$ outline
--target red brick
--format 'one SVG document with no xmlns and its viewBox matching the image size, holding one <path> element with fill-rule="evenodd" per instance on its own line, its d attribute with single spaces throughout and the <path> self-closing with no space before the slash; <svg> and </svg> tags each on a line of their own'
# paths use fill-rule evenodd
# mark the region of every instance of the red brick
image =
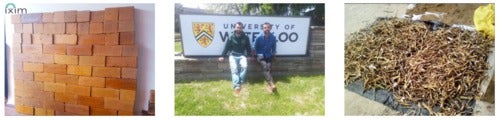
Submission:
<svg viewBox="0 0 500 121">
<path fill-rule="evenodd" d="M 15 14 L 11 15 L 11 24 L 16 24 L 21 23 L 21 14 Z"/>
<path fill-rule="evenodd" d="M 109 67 L 136 67 L 137 65 L 137 56 L 127 56 L 123 57 L 107 57 L 106 60 L 106 66 Z"/>
<path fill-rule="evenodd" d="M 17 54 L 21 54 L 22 52 L 21 53 L 22 49 L 22 46 L 21 48 L 22 44 L 18 43 L 12 43 L 11 47 L 12 45 L 12 53 Z"/>
<path fill-rule="evenodd" d="M 35 63 L 24 63 L 23 65 L 24 71 L 35 72 L 43 72 L 43 64 Z"/>
<path fill-rule="evenodd" d="M 105 41 L 104 42 L 105 36 L 105 34 L 80 34 L 78 40 L 78 44 L 81 45 L 104 45 Z"/>
<path fill-rule="evenodd" d="M 90 24 L 90 33 L 92 34 L 103 33 L 103 29 L 104 29 L 103 23 L 97 22 L 93 22 L 91 23 Z"/>
<path fill-rule="evenodd" d="M 77 23 L 66 23 L 66 34 L 77 34 Z"/>
<path fill-rule="evenodd" d="M 62 112 L 64 111 L 64 107 L 65 107 L 63 102 L 50 101 L 50 102 L 48 101 L 43 103 L 44 107 L 44 108 L 56 111 L 62 111 Z"/>
<path fill-rule="evenodd" d="M 64 55 L 54 55 L 54 60 L 56 64 L 65 64 L 74 65 L 78 65 L 78 56 Z"/>
<path fill-rule="evenodd" d="M 17 104 L 15 106 L 16 111 L 22 114 L 31 115 L 35 114 L 34 113 L 34 109 L 33 107 L 25 106 Z"/>
<path fill-rule="evenodd" d="M 13 36 L 13 43 L 22 43 L 22 33 L 14 33 Z"/>
<path fill-rule="evenodd" d="M 65 22 L 76 22 L 77 15 L 77 11 L 76 10 L 73 10 L 69 11 L 65 11 L 64 14 Z"/>
<path fill-rule="evenodd" d="M 134 26 L 134 21 L 119 21 L 118 24 L 118 32 L 133 32 L 135 27 L 134 28 L 135 24 Z"/>
<path fill-rule="evenodd" d="M 75 75 L 69 75 L 55 74 L 56 82 L 57 83 L 72 84 L 79 84 L 79 76 Z"/>
<path fill-rule="evenodd" d="M 132 116 L 133 115 L 133 111 L 127 111 L 119 110 L 118 113 L 119 116 Z"/>
<path fill-rule="evenodd" d="M 119 97 L 119 90 L 115 89 L 105 88 L 92 87 L 91 96 L 94 97 L 101 97 L 110 98 L 114 98 L 118 99 Z"/>
<path fill-rule="evenodd" d="M 79 114 L 76 114 L 68 112 L 64 112 L 64 110 L 62 111 L 55 111 L 55 115 L 60 116 L 74 116 Z"/>
<path fill-rule="evenodd" d="M 79 81 L 78 79 L 79 83 L 78 84 L 83 86 L 98 87 L 105 87 L 105 78 L 99 77 L 92 77 L 80 76 Z"/>
<path fill-rule="evenodd" d="M 121 71 L 120 68 L 106 67 L 94 67 L 92 73 L 93 76 L 98 77 L 109 77 L 120 78 L 121 73 L 119 72 Z"/>
<path fill-rule="evenodd" d="M 71 113 L 73 113 L 79 115 L 88 115 L 90 114 L 90 110 L 89 106 L 78 105 L 70 104 L 66 104 L 65 107 L 65 111 Z"/>
<path fill-rule="evenodd" d="M 42 21 L 45 23 L 52 23 L 53 22 L 54 14 L 52 13 L 43 13 L 43 17 Z"/>
<path fill-rule="evenodd" d="M 14 80 L 20 80 L 29 81 L 33 81 L 34 78 L 33 73 L 34 72 L 15 72 L 14 75 Z"/>
<path fill-rule="evenodd" d="M 13 65 L 14 73 L 15 73 L 19 72 L 24 71 L 23 68 L 23 63 L 21 62 L 14 62 Z"/>
<path fill-rule="evenodd" d="M 123 48 L 122 52 L 122 56 L 138 56 L 138 47 L 134 45 L 125 45 L 121 47 Z"/>
<path fill-rule="evenodd" d="M 105 101 L 104 106 L 104 108 L 109 109 L 113 109 L 121 111 L 133 111 L 134 103 L 130 101 L 125 101 L 119 100 L 116 98 L 105 98 L 104 101 Z"/>
<path fill-rule="evenodd" d="M 120 45 L 131 45 L 135 43 L 135 36 L 134 32 L 120 32 Z"/>
<path fill-rule="evenodd" d="M 54 33 L 56 28 L 55 29 L 55 24 L 51 23 L 44 23 L 43 29 L 43 33 L 48 34 L 53 34 Z"/>
<path fill-rule="evenodd" d="M 58 34 L 54 35 L 54 44 L 68 44 L 73 45 L 77 44 L 77 36 L 73 34 Z"/>
<path fill-rule="evenodd" d="M 50 82 L 55 82 L 55 75 L 52 73 L 34 73 L 35 77 L 35 79 L 34 77 L 35 81 Z"/>
<path fill-rule="evenodd" d="M 47 114 L 47 110 L 43 108 L 35 108 L 34 113 L 35 116 L 46 116 Z"/>
<path fill-rule="evenodd" d="M 136 79 L 137 69 L 135 68 L 122 68 L 121 71 L 121 78 L 128 79 Z"/>
<path fill-rule="evenodd" d="M 86 10 L 88 11 L 78 11 L 77 14 L 77 22 L 89 22 L 90 20 L 90 11 Z"/>
<path fill-rule="evenodd" d="M 23 33 L 23 24 L 14 24 L 14 32 L 17 33 Z"/>
<path fill-rule="evenodd" d="M 33 97 L 35 90 L 31 90 L 22 88 L 15 88 L 14 92 L 15 91 L 16 92 L 15 95 L 17 97 L 22 97 L 29 98 L 29 99 Z M 28 105 L 33 106 L 33 104 L 34 103 L 30 102 L 30 100 L 26 100 L 28 101 L 24 101 L 20 104 L 30 104 Z M 20 87 L 18 86 L 16 85 L 16 87 Z"/>
<path fill-rule="evenodd" d="M 32 43 L 35 44 L 53 44 L 53 38 L 52 34 L 33 34 L 32 37 Z"/>
<path fill-rule="evenodd" d="M 136 88 L 136 80 L 130 79 L 126 79 L 110 78 L 106 78 L 106 88 L 122 89 L 131 90 L 135 90 Z"/>
<path fill-rule="evenodd" d="M 34 24 L 33 25 L 33 29 L 34 33 L 44 33 L 44 27 L 43 29 L 44 24 L 40 23 L 36 23 Z"/>
<path fill-rule="evenodd" d="M 58 102 L 63 102 L 67 104 L 69 103 L 72 104 L 76 104 L 76 103 L 78 96 L 78 95 L 64 93 L 60 93 L 56 92 L 54 96 L 54 100 Z"/>
<path fill-rule="evenodd" d="M 43 103 L 46 101 L 54 101 L 54 92 L 50 92 L 42 91 L 44 89 L 42 88 L 39 90 L 37 90 L 34 96 L 34 99 L 41 101 L 40 105 L 42 106 L 40 107 L 43 107 Z M 41 81 L 40 83 L 42 86 L 43 88 L 43 84 Z"/>
<path fill-rule="evenodd" d="M 118 99 L 126 101 L 133 101 L 131 102 L 135 101 L 135 99 L 136 91 L 132 90 L 120 90 L 120 98 Z"/>
<path fill-rule="evenodd" d="M 105 56 L 80 56 L 79 59 L 79 65 L 94 66 L 105 66 Z"/>
<path fill-rule="evenodd" d="M 65 64 L 44 64 L 43 66 L 44 72 L 48 73 L 61 74 L 66 74 L 67 72 L 67 68 Z"/>
<path fill-rule="evenodd" d="M 30 62 L 37 63 L 54 63 L 54 55 L 40 54 L 16 54 L 18 55 L 14 55 L 14 61 Z"/>
<path fill-rule="evenodd" d="M 91 22 L 104 22 L 104 10 L 100 10 L 102 11 L 91 11 Z"/>
<path fill-rule="evenodd" d="M 118 45 L 119 43 L 119 33 L 108 33 L 110 34 L 106 34 L 105 39 L 105 45 Z"/>
<path fill-rule="evenodd" d="M 22 44 L 32 44 L 32 36 L 31 35 L 33 34 L 26 33 L 22 33 L 22 40 L 23 40 Z"/>
<path fill-rule="evenodd" d="M 91 107 L 91 115 L 102 115 L 100 116 L 105 115 L 117 115 L 117 111 L 115 110 L 101 108 L 97 108 Z"/>
<path fill-rule="evenodd" d="M 117 21 L 118 19 L 118 15 L 119 9 L 117 8 L 105 8 L 104 20 L 106 21 L 107 20 Z"/>
<path fill-rule="evenodd" d="M 66 46 L 68 45 L 43 45 L 43 53 L 46 54 L 56 54 L 65 55 L 66 53 Z"/>
<path fill-rule="evenodd" d="M 37 91 L 38 92 L 43 92 L 40 90 L 43 90 L 44 86 L 43 82 L 31 81 L 23 81 L 23 88 L 29 90 Z"/>
<path fill-rule="evenodd" d="M 61 23 L 65 22 L 65 12 L 63 11 L 56 11 L 58 12 L 54 12 L 53 15 L 53 22 L 57 23 Z"/>
<path fill-rule="evenodd" d="M 92 55 L 92 45 L 75 45 L 73 46 L 67 46 L 67 55 L 84 55 L 88 56 Z"/>
<path fill-rule="evenodd" d="M 78 23 L 78 32 L 77 30 L 78 34 L 88 34 L 89 32 L 90 26 L 91 25 L 87 22 L 83 23 Z"/>
<path fill-rule="evenodd" d="M 91 76 L 92 72 L 92 67 L 90 66 L 78 66 L 68 65 L 68 72 L 66 73 L 70 74 L 84 76 Z"/>
<path fill-rule="evenodd" d="M 82 105 L 90 106 L 91 107 L 100 108 L 104 107 L 104 98 L 102 97 L 98 97 L 82 96 L 78 96 L 78 99 L 77 104 Z"/>
<path fill-rule="evenodd" d="M 55 83 L 45 82 L 44 85 L 44 91 L 54 92 L 59 93 L 64 93 L 66 88 L 66 85 L 61 83 Z"/>
<path fill-rule="evenodd" d="M 69 103 L 70 104 L 76 104 L 77 102 L 77 98 L 78 96 L 73 94 L 61 93 L 55 93 L 55 101 L 59 102 L 63 102 L 67 104 Z"/>
<path fill-rule="evenodd" d="M 55 34 L 64 34 L 66 32 L 66 28 L 65 25 L 67 24 L 63 23 L 57 23 L 53 24 L 54 26 L 54 30 L 51 31 Z"/>
<path fill-rule="evenodd" d="M 22 51 L 23 53 L 32 54 L 42 54 L 42 45 L 40 44 L 36 44 L 31 45 L 22 45 Z"/>
<path fill-rule="evenodd" d="M 103 28 L 104 33 L 114 33 L 118 32 L 118 21 L 114 21 L 106 20 L 104 22 L 104 30 Z"/>
<path fill-rule="evenodd" d="M 66 93 L 67 94 L 77 95 L 84 96 L 90 96 L 90 88 L 89 86 L 85 86 L 73 85 L 69 84 L 68 86 L 67 84 Z"/>
<path fill-rule="evenodd" d="M 133 21 L 134 19 L 134 7 L 132 6 L 128 7 L 123 7 L 119 8 L 119 14 L 118 12 L 119 19 L 117 20 L 124 21 Z"/>
<path fill-rule="evenodd" d="M 94 48 L 94 55 L 101 56 L 121 56 L 122 54 L 122 46 L 107 46 L 95 45 Z"/>
<path fill-rule="evenodd" d="M 33 24 L 23 24 L 23 33 L 27 33 L 32 34 L 33 32 Z"/>
</svg>

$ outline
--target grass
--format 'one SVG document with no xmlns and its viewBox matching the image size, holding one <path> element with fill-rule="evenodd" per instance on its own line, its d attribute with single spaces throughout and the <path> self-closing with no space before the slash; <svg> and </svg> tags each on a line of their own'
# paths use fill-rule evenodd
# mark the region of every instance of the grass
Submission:
<svg viewBox="0 0 500 121">
<path fill-rule="evenodd" d="M 175 52 L 182 52 L 182 46 L 181 42 L 175 42 Z"/>
<path fill-rule="evenodd" d="M 182 45 L 181 41 L 176 41 L 175 42 L 175 52 L 182 52 Z M 179 40 L 181 39 L 181 37 L 180 33 L 176 33 L 174 34 L 175 36 L 175 40 L 176 40 L 180 39 Z"/>
<path fill-rule="evenodd" d="M 225 80 L 192 81 L 175 84 L 175 114 L 178 115 L 324 115 L 324 97 L 325 92 L 324 83 L 324 75 L 310 75 L 306 76 L 302 75 L 293 75 L 295 76 L 275 77 L 277 81 L 278 92 L 274 94 L 271 94 L 265 90 L 265 82 L 263 78 L 251 79 L 244 86 L 239 97 L 233 96 L 232 84 L 229 79 Z"/>
</svg>

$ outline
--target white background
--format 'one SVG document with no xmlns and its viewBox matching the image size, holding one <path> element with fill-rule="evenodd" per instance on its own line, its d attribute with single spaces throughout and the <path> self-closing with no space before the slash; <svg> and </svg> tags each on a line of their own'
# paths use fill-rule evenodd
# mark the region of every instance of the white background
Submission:
<svg viewBox="0 0 500 121">
<path fill-rule="evenodd" d="M 106 116 L 102 117 L 87 117 L 75 116 L 69 117 L 65 116 L 47 117 L 37 117 L 25 116 L 21 117 L 3 116 L 4 112 L 4 105 L 0 105 L 0 121 L 26 121 L 30 120 L 45 121 L 87 121 L 91 120 L 95 121 L 102 120 L 111 121 L 115 120 L 120 121 L 197 121 L 279 121 L 344 121 L 348 120 L 357 121 L 405 121 L 407 120 L 418 121 L 492 121 L 499 120 L 498 116 L 500 111 L 496 111 L 496 116 L 477 116 L 455 117 L 401 116 L 344 116 L 344 85 L 343 81 L 344 73 L 344 8 L 344 3 L 406 3 L 409 1 L 395 0 L 359 0 L 355 1 L 341 0 L 308 0 L 307 2 L 325 3 L 325 14 L 326 18 L 325 29 L 325 41 L 326 45 L 325 64 L 325 116 L 175 116 L 174 97 L 174 25 L 174 3 L 188 3 L 195 4 L 208 1 L 194 0 L 143 0 L 139 1 L 135 0 L 106 0 L 106 2 L 121 3 L 131 2 L 150 3 L 155 3 L 155 34 L 155 64 L 154 76 L 156 88 L 156 116 L 152 117 L 137 116 L 127 117 L 110 117 Z M 443 2 L 464 3 L 469 3 L 472 1 L 458 0 L 449 1 L 429 0 L 416 0 L 410 2 L 421 3 L 439 3 Z M 259 3 L 272 2 L 277 3 L 304 2 L 304 0 L 254 0 L 250 2 Z M 71 0 L 53 0 L 50 2 L 65 3 L 71 2 L 78 3 L 85 2 L 94 3 L 105 2 L 102 0 L 87 0 L 83 1 Z M 243 2 L 249 2 L 248 0 L 213 0 L 210 2 L 220 3 Z M 4 44 L 0 44 L 0 53 L 4 53 Z M 483 0 L 479 2 L 490 3 L 494 3 L 494 0 Z M 1 5 L 11 2 L 20 3 L 19 1 L 2 1 Z M 5 57 L 0 55 L 0 62 L 4 61 Z M 24 0 L 27 2 L 33 2 L 36 0 Z M 4 89 L 0 89 L 0 94 L 4 93 Z M 494 46 L 500 47 L 497 41 Z M 0 68 L 3 69 L 4 65 L 0 63 Z M 0 74 L 0 78 L 4 79 L 4 75 Z M 0 83 L 0 87 L 4 87 L 4 83 Z M 500 94 L 497 88 L 496 95 Z M 0 33 L 3 33 L 3 29 L 0 29 Z M 496 13 L 500 13 L 497 8 Z M 499 86 L 498 82 L 495 86 Z"/>
<path fill-rule="evenodd" d="M 262 34 L 262 28 L 254 28 L 253 24 L 263 24 L 264 22 L 268 22 L 274 25 L 271 31 L 274 35 L 278 41 L 276 49 L 278 55 L 305 55 L 307 51 L 307 47 L 309 38 L 309 26 L 310 20 L 308 16 L 307 18 L 301 17 L 268 17 L 246 16 L 232 16 L 210 15 L 180 15 L 181 32 L 182 36 L 183 46 L 183 51 L 185 56 L 195 55 L 210 56 L 221 56 L 226 41 L 222 42 L 222 38 L 219 32 L 225 33 L 227 31 L 230 37 L 234 29 L 230 25 L 238 22 L 242 22 L 245 27 L 243 30 L 245 32 L 258 32 Z M 192 26 L 192 22 L 207 22 L 214 23 L 215 27 L 214 38 L 209 46 L 205 48 L 198 44 L 193 33 Z M 288 33 L 289 37 L 292 32 L 296 32 L 299 36 L 295 42 L 287 41 L 283 42 L 279 41 L 279 35 L 283 32 Z M 255 35 L 255 39 L 251 33 L 248 36 L 252 42 L 260 35 Z M 224 26 L 224 24 L 229 24 L 227 30 Z M 248 27 L 247 24 L 252 24 L 251 27 L 253 28 Z M 292 38 L 298 37 L 296 36 L 292 36 Z M 287 29 L 284 28 L 288 25 Z M 283 35 L 283 39 L 286 37 Z"/>
</svg>

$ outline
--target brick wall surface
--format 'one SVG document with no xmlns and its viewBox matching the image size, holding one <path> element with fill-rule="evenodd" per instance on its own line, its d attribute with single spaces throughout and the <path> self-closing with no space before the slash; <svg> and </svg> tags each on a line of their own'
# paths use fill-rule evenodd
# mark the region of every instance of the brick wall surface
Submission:
<svg viewBox="0 0 500 121">
<path fill-rule="evenodd" d="M 324 27 L 311 27 L 310 32 L 310 38 L 308 48 L 308 53 L 306 56 L 288 57 L 276 57 L 272 64 L 272 72 L 273 76 L 278 75 L 303 74 L 324 74 L 325 58 L 324 60 L 325 52 L 325 48 Z M 224 62 L 219 62 L 217 57 L 192 57 L 194 58 L 177 57 L 175 60 L 175 81 L 192 80 L 219 79 L 231 79 L 229 64 L 227 57 Z M 261 66 L 256 62 L 248 62 L 247 78 L 258 77 L 262 77 Z M 118 65 L 126 65 L 129 67 L 133 67 L 124 63 L 115 64 Z"/>
<path fill-rule="evenodd" d="M 23 114 L 34 115 L 133 115 L 137 81 L 136 76 L 138 64 L 138 48 L 134 43 L 134 7 L 120 7 L 118 8 L 106 8 L 100 11 L 79 11 L 73 10 L 31 14 L 12 15 L 12 22 L 15 28 L 13 37 L 14 69 L 16 111 Z"/>
</svg>

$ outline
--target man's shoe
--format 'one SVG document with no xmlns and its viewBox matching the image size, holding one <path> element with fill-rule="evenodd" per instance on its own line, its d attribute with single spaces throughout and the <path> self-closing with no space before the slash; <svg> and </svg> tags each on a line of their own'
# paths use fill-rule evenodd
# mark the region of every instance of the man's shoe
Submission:
<svg viewBox="0 0 500 121">
<path fill-rule="evenodd" d="M 233 95 L 237 97 L 239 96 L 241 89 L 242 88 L 236 88 L 234 91 Z"/>
</svg>

